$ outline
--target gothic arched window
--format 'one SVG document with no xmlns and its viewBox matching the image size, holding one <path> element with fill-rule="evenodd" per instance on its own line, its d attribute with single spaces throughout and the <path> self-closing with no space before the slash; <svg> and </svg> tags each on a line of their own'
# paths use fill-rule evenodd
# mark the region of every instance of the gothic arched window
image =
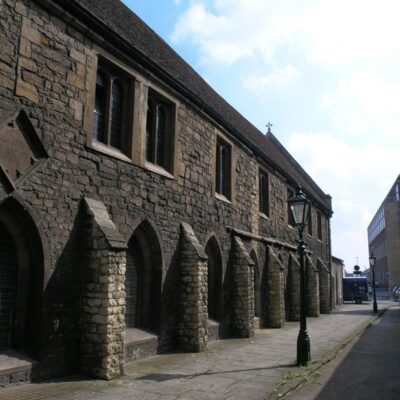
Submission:
<svg viewBox="0 0 400 400">
<path fill-rule="evenodd" d="M 146 161 L 159 166 L 171 172 L 173 161 L 173 122 L 172 118 L 173 114 L 173 105 L 152 90 L 149 90 L 147 111 L 146 134 Z"/>
<path fill-rule="evenodd" d="M 95 97 L 93 115 L 93 121 L 92 138 L 96 141 L 110 146 L 119 150 L 123 150 L 124 144 L 124 107 L 127 100 L 126 91 L 128 90 L 129 84 L 125 78 L 117 71 L 104 65 L 100 65 L 97 72 Z"/>
</svg>

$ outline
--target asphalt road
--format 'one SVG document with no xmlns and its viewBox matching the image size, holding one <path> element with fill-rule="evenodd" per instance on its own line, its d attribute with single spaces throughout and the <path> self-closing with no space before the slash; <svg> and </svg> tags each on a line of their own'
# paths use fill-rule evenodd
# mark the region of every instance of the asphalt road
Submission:
<svg viewBox="0 0 400 400">
<path fill-rule="evenodd" d="M 318 372 L 308 383 L 283 398 L 293 400 L 360 400 L 400 400 L 400 308 L 397 304 L 392 306 L 359 337 L 349 344 L 339 356 Z"/>
</svg>

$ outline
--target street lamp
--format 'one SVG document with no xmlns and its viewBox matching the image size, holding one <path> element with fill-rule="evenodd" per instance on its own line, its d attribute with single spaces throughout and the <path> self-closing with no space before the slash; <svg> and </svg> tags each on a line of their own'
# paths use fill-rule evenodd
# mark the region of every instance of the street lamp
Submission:
<svg viewBox="0 0 400 400">
<path fill-rule="evenodd" d="M 375 258 L 371 252 L 371 256 L 369 258 L 370 267 L 372 271 L 373 283 L 373 299 L 374 297 L 373 306 L 373 312 L 376 313 L 378 312 L 376 297 L 376 293 L 375 276 L 375 272 L 376 256 Z"/>
<path fill-rule="evenodd" d="M 310 202 L 306 197 L 302 191 L 302 187 L 298 186 L 295 195 L 288 200 L 288 203 L 293 216 L 294 222 L 298 229 L 299 235 L 298 249 L 300 258 L 300 328 L 297 341 L 297 365 L 306 365 L 311 360 L 310 349 L 310 341 L 307 330 L 306 319 L 306 275 L 304 257 L 304 252 L 306 247 L 306 243 L 303 239 L 303 232 L 307 223 L 307 219 L 310 206 Z"/>
</svg>

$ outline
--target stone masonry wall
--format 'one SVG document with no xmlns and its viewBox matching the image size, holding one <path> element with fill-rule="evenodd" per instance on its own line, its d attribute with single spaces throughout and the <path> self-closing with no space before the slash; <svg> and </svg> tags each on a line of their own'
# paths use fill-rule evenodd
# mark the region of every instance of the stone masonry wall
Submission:
<svg viewBox="0 0 400 400">
<path fill-rule="evenodd" d="M 279 259 L 274 252 L 272 248 L 268 245 L 268 272 L 266 277 L 267 281 L 266 287 L 266 295 L 267 297 L 265 313 L 265 323 L 267 327 L 279 328 L 284 326 L 285 318 L 283 286 L 283 275 L 284 269 Z"/>
<path fill-rule="evenodd" d="M 3 118 L 22 107 L 38 134 L 48 156 L 41 166 L 18 183 L 15 190 L 37 215 L 48 242 L 49 256 L 45 266 L 43 309 L 42 347 L 39 359 L 41 377 L 78 368 L 75 361 L 90 353 L 84 353 L 79 330 L 81 322 L 90 316 L 81 306 L 88 300 L 87 286 L 82 285 L 84 272 L 81 264 L 85 255 L 82 243 L 86 237 L 86 216 L 81 213 L 82 198 L 100 200 L 125 244 L 130 240 L 140 222 L 147 221 L 156 228 L 160 251 L 160 269 L 162 277 L 162 308 L 160 312 L 160 348 L 164 350 L 174 347 L 179 303 L 175 256 L 179 246 L 181 222 L 189 223 L 201 244 L 212 234 L 218 239 L 222 256 L 223 282 L 226 281 L 231 242 L 230 226 L 295 245 L 296 231 L 287 225 L 287 180 L 271 167 L 266 166 L 270 175 L 270 218 L 260 217 L 248 210 L 257 210 L 258 174 L 259 163 L 250 150 L 173 89 L 150 74 L 128 53 L 120 63 L 135 76 L 136 69 L 146 75 L 155 88 L 159 86 L 177 101 L 176 147 L 177 167 L 172 177 L 88 146 L 87 115 L 93 111 L 88 109 L 99 48 L 118 59 L 121 54 L 105 42 L 87 37 L 88 27 L 79 28 L 67 14 L 56 15 L 44 6 L 46 2 L 22 0 L 1 0 L 0 5 L 0 111 Z M 281 264 L 264 244 L 259 246 L 260 274 L 268 296 L 263 315 L 271 326 L 282 326 Z M 214 194 L 215 156 L 216 136 L 223 134 L 231 140 L 234 154 L 233 201 L 223 201 Z M 90 261 L 93 268 L 102 269 L 95 259 L 103 260 L 115 273 L 116 283 L 108 282 L 110 292 L 113 284 L 122 285 L 124 251 L 118 251 L 110 249 L 92 249 Z M 309 249 L 326 263 L 326 243 L 310 236 Z M 108 342 L 103 342 L 104 360 L 114 356 Z M 123 333 L 112 333 L 117 348 Z M 94 343 L 84 339 L 86 350 L 95 348 Z M 112 316 L 112 322 L 121 330 L 122 322 Z M 198 341 L 200 350 L 206 341 L 201 333 Z M 7 196 L 6 190 L 0 190 L 0 202 Z M 113 370 L 109 361 L 104 361 L 105 370 Z M 117 304 L 114 312 L 122 312 L 123 304 Z M 227 284 L 224 288 L 228 293 L 232 288 Z M 201 271 L 205 266 L 201 263 L 197 266 Z"/>
<path fill-rule="evenodd" d="M 176 336 L 176 340 L 184 350 L 195 352 L 203 351 L 207 345 L 207 261 L 208 257 L 203 248 L 199 243 L 190 225 L 182 222 L 181 229 L 181 237 L 179 263 L 180 273 L 180 284 L 179 321 Z"/>
<path fill-rule="evenodd" d="M 242 337 L 250 337 L 254 335 L 254 284 L 254 263 L 247 251 L 241 239 L 237 237 L 233 237 L 232 243 L 233 251 L 232 259 L 233 281 L 233 285 L 232 289 L 233 293 L 233 313 L 232 318 L 233 334 Z"/>
<path fill-rule="evenodd" d="M 308 253 L 305 257 L 306 269 L 307 306 L 307 316 L 312 317 L 318 317 L 320 314 L 320 307 L 319 284 L 319 276 L 318 269 L 314 265 Z"/>
<path fill-rule="evenodd" d="M 290 321 L 300 321 L 300 266 L 299 262 L 298 257 L 291 253 L 289 259 L 289 295 L 290 299 L 289 318 Z"/>
<path fill-rule="evenodd" d="M 82 333 L 81 340 L 81 370 L 98 377 L 108 379 L 121 375 L 124 361 L 125 301 L 126 244 L 110 219 L 102 202 L 85 199 L 87 210 L 89 215 L 87 235 L 88 268 L 82 305 L 81 326 Z"/>
<path fill-rule="evenodd" d="M 330 313 L 331 309 L 331 285 L 330 278 L 331 274 L 328 268 L 321 259 L 318 259 L 318 263 L 319 281 L 320 305 L 320 313 Z"/>
</svg>

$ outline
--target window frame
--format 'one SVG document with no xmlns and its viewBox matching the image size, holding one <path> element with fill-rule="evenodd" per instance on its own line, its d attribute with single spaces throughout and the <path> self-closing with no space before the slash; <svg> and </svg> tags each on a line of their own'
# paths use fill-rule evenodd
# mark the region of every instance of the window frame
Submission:
<svg viewBox="0 0 400 400">
<path fill-rule="evenodd" d="M 288 200 L 295 195 L 295 190 L 290 187 L 287 187 L 287 202 L 286 200 L 287 206 L 287 225 L 290 227 L 295 228 L 296 224 L 295 223 L 294 218 L 292 214 Z"/>
<path fill-rule="evenodd" d="M 176 103 L 162 94 L 152 87 L 148 87 L 146 106 L 145 113 L 146 117 L 144 135 L 144 160 L 147 167 L 152 170 L 163 170 L 173 175 L 174 174 L 175 154 L 176 145 L 175 141 L 176 121 Z M 158 158 L 160 155 L 158 145 L 160 144 L 159 139 L 160 141 L 158 130 L 158 109 L 165 110 L 165 127 L 164 131 L 162 155 L 163 158 L 162 163 Z M 150 101 L 156 111 L 151 116 L 152 120 L 151 131 L 149 136 L 149 107 Z M 148 143 L 148 138 L 151 137 L 151 151 L 150 158 L 149 160 Z"/>
<path fill-rule="evenodd" d="M 215 173 L 214 186 L 215 194 L 219 197 L 230 202 L 232 201 L 232 192 L 233 194 L 232 186 L 233 178 L 232 174 L 233 156 L 233 146 L 226 140 L 219 135 L 218 134 L 216 138 L 215 151 Z M 223 153 L 221 153 L 221 149 L 227 149 L 226 155 L 228 155 L 223 159 Z"/>
<path fill-rule="evenodd" d="M 260 167 L 259 170 L 259 211 L 263 216 L 270 217 L 270 184 L 269 186 L 270 180 L 269 173 Z M 264 181 L 263 183 L 263 178 L 267 179 L 266 180 L 266 185 Z"/>
<path fill-rule="evenodd" d="M 133 132 L 133 116 L 134 98 L 133 91 L 135 78 L 110 61 L 99 55 L 96 69 L 94 75 L 94 88 L 93 103 L 91 109 L 90 145 L 114 154 L 121 153 L 131 158 L 130 150 Z M 95 119 L 95 111 L 97 96 L 97 81 L 99 74 L 102 74 L 106 80 L 105 97 L 104 101 L 105 105 L 104 119 L 105 121 L 102 125 L 102 140 L 96 137 L 94 129 Z M 112 142 L 113 102 L 113 87 L 118 81 L 121 91 L 121 106 L 118 112 L 120 116 L 118 121 L 120 125 L 119 139 L 120 141 L 119 146 L 115 146 Z"/>
<path fill-rule="evenodd" d="M 310 204 L 308 215 L 307 218 L 307 234 L 311 236 L 313 235 L 313 228 L 312 221 L 313 223 L 312 212 L 312 208 Z"/>
<path fill-rule="evenodd" d="M 317 236 L 320 241 L 322 241 L 323 237 L 322 226 L 322 213 L 319 211 L 317 211 Z"/>
</svg>

